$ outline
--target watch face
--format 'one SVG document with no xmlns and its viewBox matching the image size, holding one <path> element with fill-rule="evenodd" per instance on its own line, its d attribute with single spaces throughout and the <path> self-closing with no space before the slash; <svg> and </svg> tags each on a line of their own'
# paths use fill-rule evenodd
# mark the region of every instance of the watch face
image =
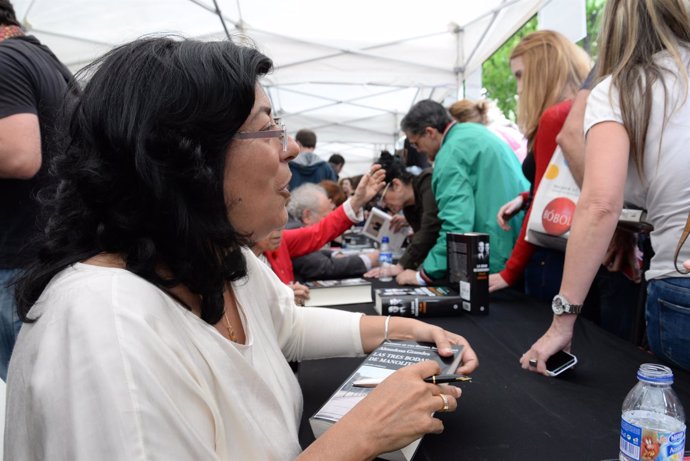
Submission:
<svg viewBox="0 0 690 461">
<path fill-rule="evenodd" d="M 553 300 L 552 304 L 552 308 L 553 312 L 557 315 L 562 315 L 565 311 L 562 298 L 558 294 Z"/>
</svg>

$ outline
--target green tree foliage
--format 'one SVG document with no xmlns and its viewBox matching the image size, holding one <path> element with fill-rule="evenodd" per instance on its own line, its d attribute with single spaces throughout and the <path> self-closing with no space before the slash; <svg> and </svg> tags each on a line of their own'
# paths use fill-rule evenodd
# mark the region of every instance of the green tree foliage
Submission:
<svg viewBox="0 0 690 461">
<path fill-rule="evenodd" d="M 516 82 L 511 72 L 509 64 L 509 58 L 513 48 L 518 44 L 523 37 L 537 30 L 537 18 L 536 16 L 531 19 L 499 48 L 482 66 L 482 76 L 483 86 L 486 92 L 486 98 L 493 100 L 497 106 L 509 120 L 516 121 L 517 91 Z"/>
<path fill-rule="evenodd" d="M 531 19 L 498 49 L 482 66 L 482 78 L 486 98 L 494 101 L 498 107 L 509 120 L 516 121 L 517 92 L 516 83 L 509 68 L 509 57 L 512 50 L 525 35 L 537 30 L 538 23 L 536 16 Z M 598 45 L 597 38 L 600 20 L 606 0 L 586 0 L 587 36 L 578 43 L 595 59 L 598 52 Z"/>
</svg>

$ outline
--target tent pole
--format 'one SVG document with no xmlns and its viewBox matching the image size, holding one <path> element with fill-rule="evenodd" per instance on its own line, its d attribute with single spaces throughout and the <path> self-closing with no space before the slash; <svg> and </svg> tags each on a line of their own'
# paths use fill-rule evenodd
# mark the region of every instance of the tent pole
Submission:
<svg viewBox="0 0 690 461">
<path fill-rule="evenodd" d="M 465 70 L 464 49 L 463 42 L 465 30 L 456 24 L 455 23 L 453 31 L 456 41 L 455 45 L 456 47 L 456 61 L 453 70 L 456 77 L 456 95 L 457 99 L 462 99 L 464 96 L 464 84 Z"/>
<path fill-rule="evenodd" d="M 214 8 L 215 6 L 215 11 L 218 16 L 220 20 L 228 40 L 232 41 L 231 37 L 222 14 L 218 6 L 217 0 L 213 0 Z M 241 24 L 241 19 L 240 21 L 240 26 Z"/>
</svg>

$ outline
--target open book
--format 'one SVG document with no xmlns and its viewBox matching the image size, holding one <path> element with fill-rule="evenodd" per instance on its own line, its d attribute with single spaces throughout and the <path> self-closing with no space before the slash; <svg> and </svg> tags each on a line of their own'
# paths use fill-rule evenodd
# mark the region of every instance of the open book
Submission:
<svg viewBox="0 0 690 461">
<path fill-rule="evenodd" d="M 385 212 L 375 207 L 370 210 L 369 215 L 362 231 L 363 234 L 379 242 L 381 242 L 383 236 L 388 236 L 390 249 L 394 252 L 400 250 L 409 230 L 407 226 L 401 229 L 397 232 L 393 232 L 390 228 L 390 223 L 392 216 Z"/>
<path fill-rule="evenodd" d="M 436 351 L 435 346 L 425 343 L 418 343 L 414 341 L 394 341 L 390 340 L 383 343 L 369 355 L 355 371 L 328 400 L 310 419 L 310 424 L 315 436 L 318 437 L 339 420 L 351 409 L 371 392 L 372 388 L 353 387 L 354 382 L 363 379 L 385 378 L 400 368 L 425 360 L 436 360 L 441 367 L 441 374 L 449 374 L 454 373 L 459 365 L 462 346 L 453 345 L 454 355 L 450 357 L 441 357 Z M 410 461 L 422 439 L 418 439 L 400 450 L 379 455 L 379 458 L 391 461 Z"/>
</svg>

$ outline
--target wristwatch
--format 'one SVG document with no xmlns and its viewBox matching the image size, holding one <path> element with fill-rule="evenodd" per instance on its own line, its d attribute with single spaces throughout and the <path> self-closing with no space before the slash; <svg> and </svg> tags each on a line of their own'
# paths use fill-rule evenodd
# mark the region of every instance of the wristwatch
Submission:
<svg viewBox="0 0 690 461">
<path fill-rule="evenodd" d="M 565 313 L 570 314 L 578 314 L 581 312 L 583 305 L 581 304 L 572 304 L 568 302 L 566 298 L 559 294 L 557 294 L 554 298 L 552 302 L 552 309 L 555 315 L 561 315 Z"/>
</svg>

